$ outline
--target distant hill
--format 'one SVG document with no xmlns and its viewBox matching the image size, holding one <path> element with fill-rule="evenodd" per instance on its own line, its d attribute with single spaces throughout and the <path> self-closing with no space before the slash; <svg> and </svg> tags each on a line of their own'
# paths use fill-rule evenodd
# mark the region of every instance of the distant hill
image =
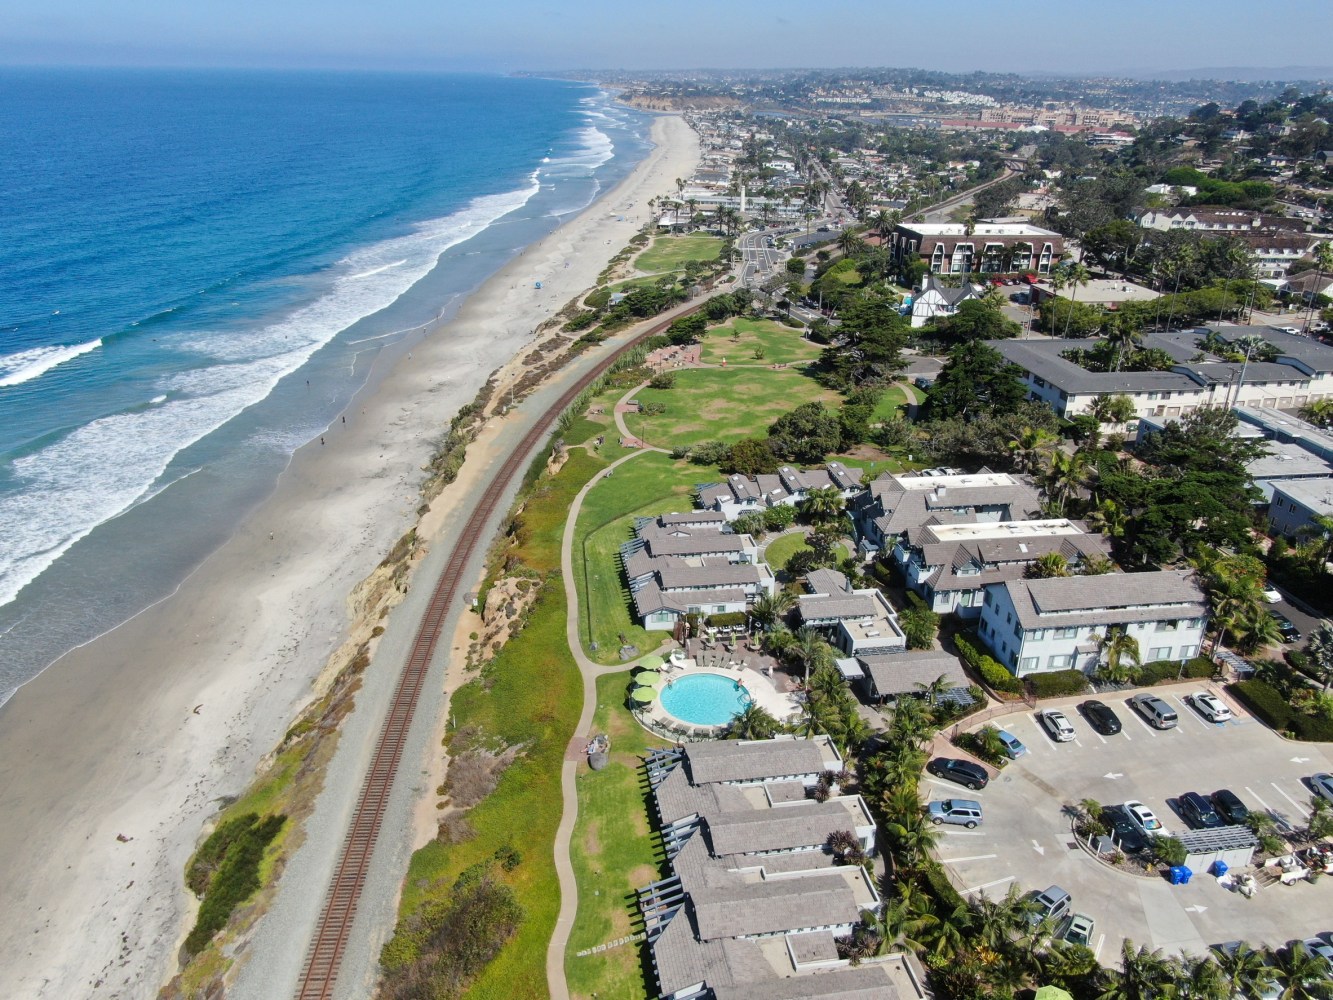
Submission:
<svg viewBox="0 0 1333 1000">
<path fill-rule="evenodd" d="M 1333 81 L 1333 66 L 1314 67 L 1308 66 L 1288 66 L 1284 67 L 1204 67 L 1180 70 L 1178 69 L 1135 73 L 1131 75 L 1138 79 L 1176 82 L 1194 80 L 1218 80 L 1248 82 L 1273 81 L 1290 82 L 1310 82 Z"/>
</svg>

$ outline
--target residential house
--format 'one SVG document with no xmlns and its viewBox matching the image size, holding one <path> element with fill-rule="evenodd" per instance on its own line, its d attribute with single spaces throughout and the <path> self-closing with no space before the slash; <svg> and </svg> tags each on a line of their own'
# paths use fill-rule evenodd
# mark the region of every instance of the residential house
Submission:
<svg viewBox="0 0 1333 1000">
<path fill-rule="evenodd" d="M 892 555 L 903 573 L 909 588 L 919 594 L 934 611 L 941 614 L 956 612 L 965 619 L 980 616 L 986 586 L 1004 580 L 1022 578 L 1029 567 L 1045 554 L 1059 553 L 1074 568 L 1094 557 L 1110 558 L 1110 544 L 1104 536 L 1087 533 L 1081 523 L 1062 518 L 962 524 L 927 524 L 900 534 Z"/>
<path fill-rule="evenodd" d="M 891 548 L 901 533 L 931 523 L 964 523 L 1027 520 L 1041 513 L 1041 498 L 1038 489 L 1025 477 L 983 471 L 977 474 L 933 476 L 883 474 L 851 500 L 850 509 L 860 540 L 861 551 L 868 556 Z"/>
<path fill-rule="evenodd" d="M 987 586 L 978 632 L 1001 663 L 1017 676 L 1066 669 L 1092 671 L 1100 661 L 1100 641 L 1111 628 L 1119 628 L 1138 641 L 1142 661 L 1187 661 L 1199 654 L 1207 622 L 1206 597 L 1190 571 L 1166 570 L 1140 573 L 1004 581 Z"/>
<path fill-rule="evenodd" d="M 972 683 L 963 670 L 957 657 L 947 653 L 932 650 L 867 655 L 837 659 L 836 665 L 844 678 L 860 686 L 866 699 L 874 704 L 905 695 L 918 695 L 942 677 L 952 690 L 965 688 Z"/>
<path fill-rule="evenodd" d="M 828 568 L 810 572 L 806 579 L 807 593 L 798 598 L 797 613 L 803 625 L 829 630 L 833 644 L 850 657 L 906 649 L 906 639 L 898 623 L 896 612 L 881 591 L 875 588 L 854 589 L 844 574 Z"/>
<path fill-rule="evenodd" d="M 963 274 L 1026 271 L 1048 274 L 1064 253 L 1064 239 L 1057 233 L 1025 223 L 979 223 L 973 226 L 959 223 L 915 223 L 896 225 L 890 243 L 890 251 L 894 260 L 900 262 L 913 254 L 918 255 L 933 273 Z"/>
<path fill-rule="evenodd" d="M 910 307 L 910 322 L 911 328 L 920 328 L 937 319 L 955 315 L 963 302 L 979 298 L 985 294 L 986 287 L 964 281 L 959 287 L 951 287 L 941 283 L 934 273 L 923 277 L 920 290 L 911 298 Z"/>
<path fill-rule="evenodd" d="M 1270 534 L 1284 538 L 1290 542 L 1302 542 L 1324 535 L 1324 531 L 1316 525 L 1315 517 L 1333 517 L 1333 479 L 1326 479 L 1298 480 L 1275 483 L 1268 514 Z"/>
<path fill-rule="evenodd" d="M 804 500 L 813 488 L 837 488 L 845 500 L 851 498 L 862 489 L 860 472 L 833 461 L 818 469 L 799 470 L 791 466 L 783 466 L 776 473 L 753 476 L 733 474 L 724 482 L 699 485 L 696 489 L 696 498 L 702 508 L 719 512 L 730 522 L 742 514 L 781 505 L 796 506 Z"/>
<path fill-rule="evenodd" d="M 886 1000 L 922 1000 L 921 975 L 911 959 L 900 956 L 866 961 L 854 968 L 837 954 L 836 939 L 850 934 L 863 918 L 876 913 L 882 902 L 871 876 L 859 865 L 838 865 L 827 845 L 831 833 L 849 831 L 867 856 L 876 853 L 876 826 L 861 796 L 840 794 L 836 784 L 826 802 L 813 797 L 822 772 L 840 772 L 845 765 L 831 740 L 822 736 L 807 741 L 785 737 L 764 741 L 712 741 L 650 752 L 645 768 L 671 873 L 637 892 L 659 997 L 671 1000 L 783 1000 L 874 997 Z"/>
</svg>

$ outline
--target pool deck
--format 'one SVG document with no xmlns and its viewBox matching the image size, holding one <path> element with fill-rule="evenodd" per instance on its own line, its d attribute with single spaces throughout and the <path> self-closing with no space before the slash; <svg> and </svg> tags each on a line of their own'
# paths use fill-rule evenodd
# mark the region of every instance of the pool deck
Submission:
<svg viewBox="0 0 1333 1000">
<path fill-rule="evenodd" d="M 740 646 L 730 653 L 719 644 L 713 652 L 704 652 L 697 658 L 682 655 L 683 651 L 676 650 L 662 670 L 667 686 L 686 676 L 706 674 L 725 677 L 743 684 L 753 701 L 781 722 L 785 722 L 800 711 L 795 699 L 780 689 L 786 676 L 775 671 L 771 677 L 764 671 L 772 668 L 765 664 L 754 665 L 756 657 L 753 652 L 743 653 Z M 724 734 L 726 725 L 702 725 L 674 717 L 662 707 L 660 700 L 655 700 L 635 716 L 650 730 L 660 733 L 664 731 L 677 735 L 699 737 L 716 737 Z M 764 656 L 757 659 L 773 662 L 771 658 Z"/>
</svg>

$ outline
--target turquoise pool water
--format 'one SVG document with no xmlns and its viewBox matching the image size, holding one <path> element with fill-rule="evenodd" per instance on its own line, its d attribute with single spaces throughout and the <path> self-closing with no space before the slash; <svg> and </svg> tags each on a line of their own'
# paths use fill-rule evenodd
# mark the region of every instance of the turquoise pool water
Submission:
<svg viewBox="0 0 1333 1000">
<path fill-rule="evenodd" d="M 660 696 L 661 705 L 670 714 L 680 720 L 695 725 L 724 725 L 749 705 L 752 697 L 732 678 L 714 674 L 690 674 L 676 679 L 664 688 Z"/>
</svg>

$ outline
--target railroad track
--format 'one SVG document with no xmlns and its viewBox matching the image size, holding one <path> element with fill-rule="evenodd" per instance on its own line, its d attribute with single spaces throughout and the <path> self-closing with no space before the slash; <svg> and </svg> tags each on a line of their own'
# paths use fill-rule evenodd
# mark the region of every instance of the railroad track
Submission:
<svg viewBox="0 0 1333 1000">
<path fill-rule="evenodd" d="M 339 970 L 416 707 L 438 641 L 469 562 L 484 535 L 486 523 L 508 487 L 562 412 L 624 353 L 648 337 L 663 331 L 676 319 L 698 310 L 702 301 L 693 308 L 658 323 L 604 359 L 567 389 L 531 428 L 498 469 L 466 523 L 429 600 L 386 717 L 353 816 L 298 985 L 297 1000 L 333 1000 Z"/>
</svg>

